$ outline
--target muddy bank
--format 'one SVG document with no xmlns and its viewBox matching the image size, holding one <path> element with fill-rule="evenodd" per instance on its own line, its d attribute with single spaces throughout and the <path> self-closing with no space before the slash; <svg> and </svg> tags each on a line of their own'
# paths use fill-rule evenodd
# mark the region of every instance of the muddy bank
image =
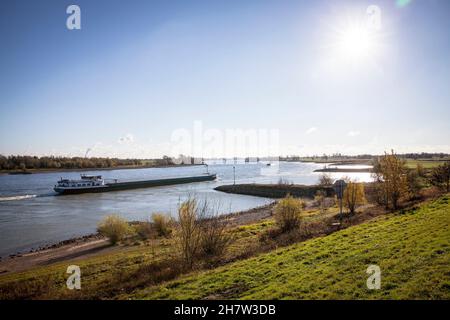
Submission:
<svg viewBox="0 0 450 320">
<path fill-rule="evenodd" d="M 0 274 L 4 274 L 14 272 L 18 272 L 27 270 L 33 267 L 48 265 L 52 263 L 79 258 L 84 258 L 108 251 L 114 250 L 115 248 L 111 246 L 108 240 L 104 237 L 98 234 L 92 234 L 86 236 L 65 240 L 55 244 L 46 246 L 26 253 L 18 253 L 2 259 L 0 262 Z"/>
<path fill-rule="evenodd" d="M 369 173 L 373 172 L 373 169 L 371 168 L 324 168 L 320 169 L 317 169 L 313 171 L 316 172 L 332 172 L 351 173 Z"/>
</svg>

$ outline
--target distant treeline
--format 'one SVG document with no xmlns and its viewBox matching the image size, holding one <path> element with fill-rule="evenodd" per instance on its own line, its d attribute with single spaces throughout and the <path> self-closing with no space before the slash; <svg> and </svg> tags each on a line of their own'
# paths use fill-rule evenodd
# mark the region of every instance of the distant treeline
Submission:
<svg viewBox="0 0 450 320">
<path fill-rule="evenodd" d="M 401 158 L 414 159 L 448 159 L 450 156 L 449 154 L 445 153 L 407 153 L 405 154 L 398 154 L 397 156 Z"/>
<path fill-rule="evenodd" d="M 109 168 L 131 166 L 157 166 L 174 165 L 173 161 L 168 157 L 164 157 L 161 159 L 150 159 L 146 160 L 140 159 L 129 159 L 107 158 L 94 158 L 72 157 L 57 157 L 49 156 L 45 157 L 29 156 L 9 156 L 7 157 L 0 155 L 0 170 L 17 170 L 40 169 L 74 169 L 97 168 Z"/>
<path fill-rule="evenodd" d="M 351 155 L 343 155 L 339 153 L 328 155 L 328 154 L 308 156 L 305 157 L 292 155 L 287 157 L 281 158 L 281 160 L 301 161 L 302 160 L 342 160 L 365 159 L 373 159 L 379 157 L 380 155 L 363 154 L 350 156 Z M 406 159 L 446 159 L 450 158 L 450 154 L 444 153 L 427 153 L 424 152 L 420 153 L 413 153 L 397 154 L 398 157 Z"/>
<path fill-rule="evenodd" d="M 303 156 L 299 156 L 293 155 L 285 157 L 280 157 L 281 162 L 282 161 L 286 160 L 287 161 L 295 161 L 316 160 L 356 160 L 354 159 L 363 160 L 372 159 L 376 157 L 376 156 L 368 154 L 356 155 L 352 156 L 348 155 L 343 155 L 338 153 L 338 154 L 327 155 L 325 154 L 321 155 Z"/>
</svg>

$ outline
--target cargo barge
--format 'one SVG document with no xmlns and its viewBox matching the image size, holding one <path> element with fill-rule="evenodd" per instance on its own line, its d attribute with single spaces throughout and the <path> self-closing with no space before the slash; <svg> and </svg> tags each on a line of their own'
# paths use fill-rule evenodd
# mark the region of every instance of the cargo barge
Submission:
<svg viewBox="0 0 450 320">
<path fill-rule="evenodd" d="M 54 188 L 54 191 L 60 194 L 70 194 L 93 193 L 126 190 L 132 189 L 145 188 L 169 185 L 181 184 L 208 181 L 212 181 L 216 179 L 216 174 L 204 174 L 204 175 L 181 177 L 147 180 L 123 181 L 114 180 L 113 182 L 107 182 L 99 175 L 81 175 L 81 179 L 77 180 L 61 179 Z"/>
</svg>

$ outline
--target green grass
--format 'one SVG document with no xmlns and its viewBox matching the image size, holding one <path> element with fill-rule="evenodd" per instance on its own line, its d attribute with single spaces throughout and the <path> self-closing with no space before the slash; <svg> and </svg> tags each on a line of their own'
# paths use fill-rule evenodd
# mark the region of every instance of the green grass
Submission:
<svg viewBox="0 0 450 320">
<path fill-rule="evenodd" d="M 213 270 L 182 277 L 159 286 L 149 287 L 121 297 L 136 299 L 203 299 L 207 298 L 236 299 L 450 299 L 450 196 L 446 195 L 435 201 L 407 211 L 380 217 L 372 221 L 337 232 L 327 236 L 310 240 L 249 259 L 230 264 Z M 371 263 L 381 267 L 382 277 L 380 290 L 368 290 L 366 286 L 366 269 Z"/>
<path fill-rule="evenodd" d="M 406 166 L 411 169 L 416 169 L 418 164 L 421 164 L 424 169 L 431 169 L 443 164 L 447 161 L 450 161 L 448 160 L 421 160 L 407 159 L 406 162 Z"/>
</svg>

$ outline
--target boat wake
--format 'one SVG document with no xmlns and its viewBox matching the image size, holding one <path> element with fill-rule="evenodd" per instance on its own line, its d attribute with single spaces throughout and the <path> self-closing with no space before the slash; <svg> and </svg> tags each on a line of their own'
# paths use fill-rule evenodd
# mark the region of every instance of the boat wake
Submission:
<svg viewBox="0 0 450 320">
<path fill-rule="evenodd" d="M 20 195 L 18 196 L 14 196 L 0 197 L 0 202 L 7 201 L 12 201 L 28 199 L 37 197 L 37 195 Z"/>
</svg>

